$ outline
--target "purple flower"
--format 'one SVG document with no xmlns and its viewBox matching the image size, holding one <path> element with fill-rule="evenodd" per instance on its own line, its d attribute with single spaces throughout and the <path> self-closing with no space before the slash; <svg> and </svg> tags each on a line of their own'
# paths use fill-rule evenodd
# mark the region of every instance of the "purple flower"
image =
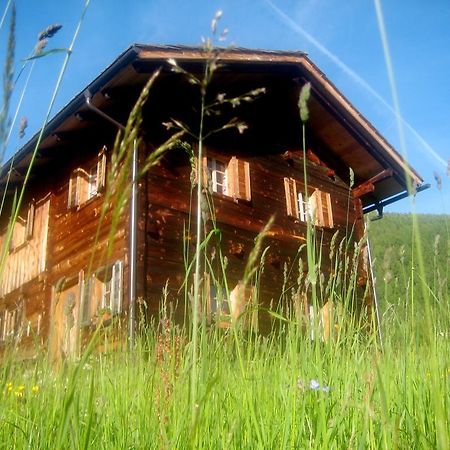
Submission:
<svg viewBox="0 0 450 450">
<path fill-rule="evenodd" d="M 319 382 L 315 379 L 311 379 L 309 385 L 309 390 L 314 391 L 321 391 L 327 393 L 329 393 L 331 389 L 330 387 L 325 385 L 321 386 Z M 297 387 L 304 392 L 307 387 L 307 383 L 306 385 L 301 378 L 297 378 Z"/>
</svg>

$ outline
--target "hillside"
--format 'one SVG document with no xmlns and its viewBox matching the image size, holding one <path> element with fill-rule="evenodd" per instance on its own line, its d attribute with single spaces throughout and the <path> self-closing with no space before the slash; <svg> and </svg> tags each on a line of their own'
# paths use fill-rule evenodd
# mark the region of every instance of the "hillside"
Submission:
<svg viewBox="0 0 450 450">
<path fill-rule="evenodd" d="M 413 278 L 414 294 L 416 299 L 420 299 L 422 290 L 419 286 L 420 280 L 425 278 L 428 286 L 438 299 L 448 299 L 449 289 L 448 281 L 450 257 L 450 217 L 445 215 L 417 215 L 424 266 L 423 274 L 419 267 L 416 246 L 417 239 L 413 239 L 413 216 L 409 214 L 386 214 L 382 220 L 371 222 L 369 233 L 375 270 L 377 289 L 380 301 L 384 308 L 391 304 L 402 303 L 411 295 L 410 285 Z"/>
</svg>

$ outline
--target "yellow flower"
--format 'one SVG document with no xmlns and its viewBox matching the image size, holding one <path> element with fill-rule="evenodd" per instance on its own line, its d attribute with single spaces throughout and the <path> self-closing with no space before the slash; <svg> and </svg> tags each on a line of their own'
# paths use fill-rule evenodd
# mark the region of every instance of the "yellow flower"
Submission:
<svg viewBox="0 0 450 450">
<path fill-rule="evenodd" d="M 24 394 L 23 391 L 16 391 L 15 394 L 16 397 L 19 398 L 23 398 Z"/>
<path fill-rule="evenodd" d="M 25 389 L 25 385 L 19 385 L 17 389 L 18 392 L 23 392 Z"/>
<path fill-rule="evenodd" d="M 32 388 L 32 392 L 34 393 L 38 393 L 39 391 L 39 387 L 38 385 L 34 385 Z"/>
<path fill-rule="evenodd" d="M 10 392 L 13 390 L 13 384 L 12 382 L 8 382 L 7 385 L 7 391 Z"/>
</svg>

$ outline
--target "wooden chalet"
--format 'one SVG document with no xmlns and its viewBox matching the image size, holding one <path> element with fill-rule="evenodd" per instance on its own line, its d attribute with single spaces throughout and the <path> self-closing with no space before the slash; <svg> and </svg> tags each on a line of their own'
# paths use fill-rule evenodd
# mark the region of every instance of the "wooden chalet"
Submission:
<svg viewBox="0 0 450 450">
<path fill-rule="evenodd" d="M 17 339 L 30 356 L 36 349 L 49 347 L 54 354 L 74 354 L 102 315 L 121 317 L 125 328 L 133 332 L 138 310 L 143 308 L 150 314 L 158 314 L 165 284 L 167 302 L 174 305 L 175 316 L 182 317 L 185 309 L 182 287 L 186 271 L 184 257 L 186 246 L 192 250 L 196 238 L 193 227 L 187 232 L 190 214 L 196 208 L 191 182 L 192 168 L 188 153 L 182 149 L 173 149 L 129 190 L 130 201 L 121 210 L 112 237 L 109 230 L 114 214 L 114 198 L 110 198 L 103 225 L 97 229 L 104 202 L 113 146 L 118 129 L 124 125 L 143 86 L 157 69 L 161 69 L 143 109 L 142 144 L 131 160 L 137 173 L 147 156 L 171 134 L 163 124 L 175 118 L 194 128 L 198 125 L 199 90 L 184 74 L 173 72 L 169 58 L 189 73 L 202 74 L 208 55 L 200 48 L 132 45 L 53 118 L 46 127 L 34 161 L 19 215 L 14 227 L 0 282 L 0 346 Z M 205 143 L 206 152 L 202 164 L 209 179 L 207 190 L 213 200 L 222 253 L 227 259 L 226 274 L 230 292 L 236 294 L 255 237 L 273 215 L 274 221 L 264 245 L 269 246 L 259 284 L 259 302 L 267 306 L 280 300 L 285 268 L 294 265 L 300 245 L 305 243 L 307 215 L 314 209 L 313 220 L 326 255 L 333 235 L 340 229 L 342 237 L 353 229 L 352 239 L 359 240 L 364 232 L 363 215 L 407 195 L 408 180 L 420 190 L 423 180 L 303 53 L 238 49 L 222 50 L 219 66 L 207 92 L 212 98 L 232 98 L 262 87 L 266 93 L 233 109 L 229 104 L 220 116 L 206 118 L 205 127 L 214 127 L 236 115 L 249 127 L 242 135 L 234 129 L 212 135 Z M 1 220 L 1 238 L 4 248 L 10 211 L 16 190 L 20 190 L 39 135 L 34 136 L 0 171 L 0 185 L 6 199 Z M 309 119 L 306 125 L 308 200 L 305 196 L 302 149 L 302 127 L 297 106 L 300 88 L 310 81 Z M 237 316 L 211 295 L 208 313 L 222 309 L 223 315 Z M 354 182 L 350 187 L 349 168 L 354 172 Z M 364 272 L 359 283 L 363 288 L 366 281 Z M 196 147 L 187 135 L 182 139 Z"/>
</svg>

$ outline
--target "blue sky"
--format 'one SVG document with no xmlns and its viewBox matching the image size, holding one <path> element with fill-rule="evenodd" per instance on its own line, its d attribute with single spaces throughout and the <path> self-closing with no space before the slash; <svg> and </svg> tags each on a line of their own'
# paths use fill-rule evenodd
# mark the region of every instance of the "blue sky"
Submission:
<svg viewBox="0 0 450 450">
<path fill-rule="evenodd" d="M 395 117 L 391 109 L 392 99 L 374 5 L 371 0 L 203 0 L 91 0 L 52 114 L 61 108 L 132 43 L 175 44 L 199 45 L 202 36 L 208 36 L 211 19 L 217 10 L 223 10 L 221 26 L 230 29 L 227 43 L 243 47 L 305 51 L 367 119 L 400 151 L 399 135 Z M 418 195 L 415 201 L 417 212 L 449 213 L 450 178 L 445 175 L 450 153 L 450 2 L 446 0 L 405 0 L 385 1 L 382 5 L 398 91 L 401 112 L 405 123 L 406 146 L 410 162 L 428 182 L 432 183 L 431 189 Z M 47 47 L 68 47 L 84 6 L 84 0 L 17 0 L 17 63 L 31 52 L 36 42 L 37 33 L 53 22 L 64 26 Z M 25 140 L 40 128 L 63 58 L 63 54 L 55 54 L 37 61 L 19 115 L 28 117 L 29 124 Z M 402 200 L 386 210 L 405 212 L 411 209 L 410 200 Z M 7 26 L 5 22 L 0 34 L 0 59 L 4 56 Z M 9 150 L 9 156 L 22 145 L 14 133 Z M 435 171 L 442 177 L 443 187 L 439 192 L 433 177 Z M 15 102 L 21 90 L 20 82 L 15 91 Z M 2 12 L 8 1 L 1 0 L 0 7 Z"/>
</svg>

